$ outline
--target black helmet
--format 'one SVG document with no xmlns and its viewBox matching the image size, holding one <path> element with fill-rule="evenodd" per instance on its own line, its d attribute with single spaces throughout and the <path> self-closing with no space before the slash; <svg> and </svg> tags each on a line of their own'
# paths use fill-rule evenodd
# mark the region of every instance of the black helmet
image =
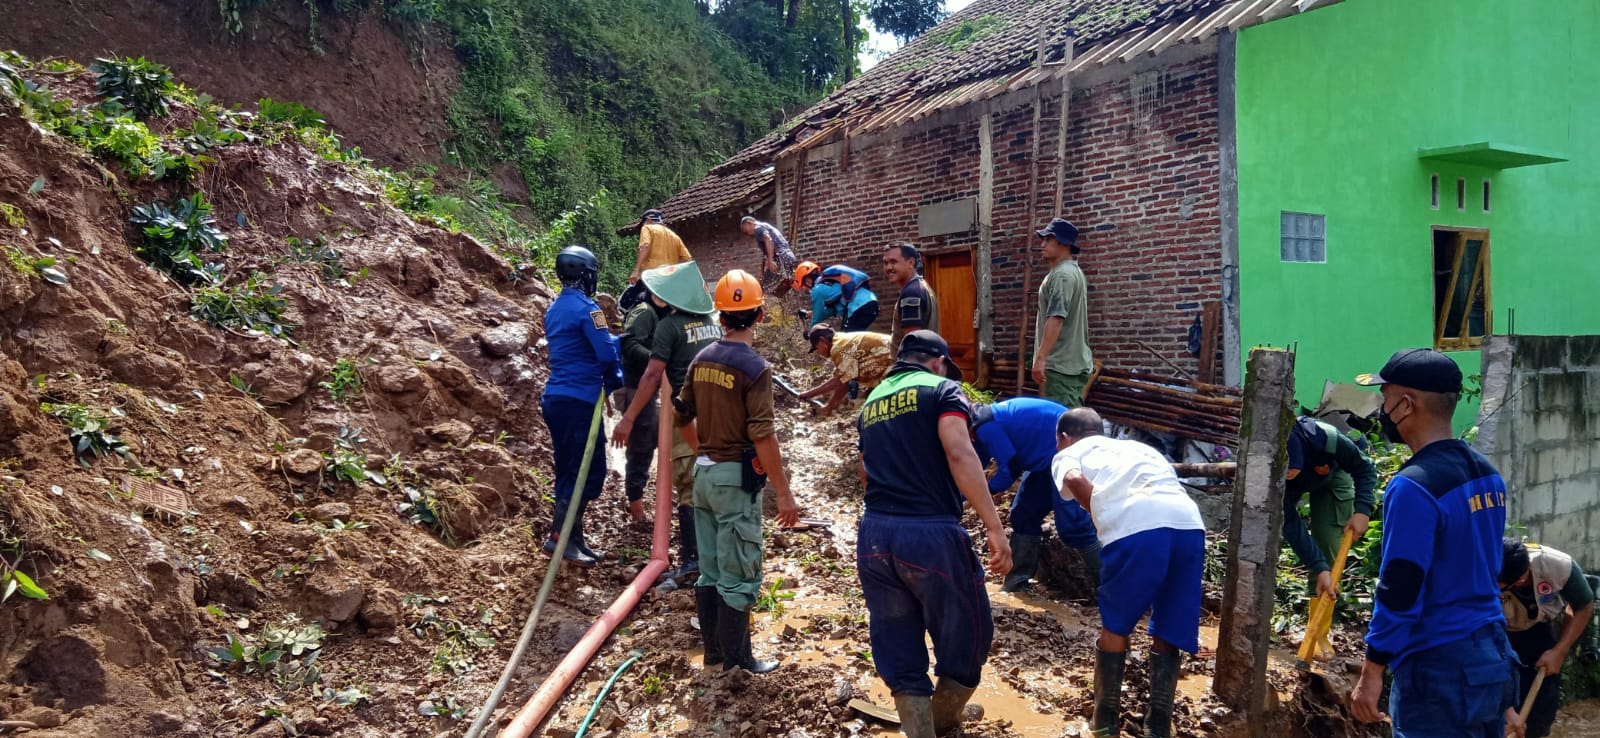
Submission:
<svg viewBox="0 0 1600 738">
<path fill-rule="evenodd" d="M 563 286 L 577 287 L 590 297 L 596 293 L 599 266 L 598 261 L 594 254 L 583 246 L 571 245 L 558 254 L 555 265 L 557 275 Z"/>
</svg>

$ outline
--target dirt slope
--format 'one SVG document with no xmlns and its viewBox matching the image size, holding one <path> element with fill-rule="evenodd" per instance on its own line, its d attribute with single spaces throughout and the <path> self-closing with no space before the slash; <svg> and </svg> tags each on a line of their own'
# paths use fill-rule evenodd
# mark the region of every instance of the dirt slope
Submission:
<svg viewBox="0 0 1600 738">
<path fill-rule="evenodd" d="M 0 97 L 0 246 L 0 524 L 0 552 L 49 593 L 48 601 L 14 595 L 0 607 L 0 717 L 26 720 L 64 735 L 431 735 L 455 723 L 417 713 L 423 701 L 476 707 L 507 657 L 545 559 L 535 548 L 548 513 L 549 439 L 535 406 L 548 370 L 537 344 L 550 292 L 534 273 L 514 281 L 506 262 L 472 238 L 419 224 L 391 206 L 369 169 L 323 158 L 297 141 L 224 145 L 193 184 L 153 183 L 122 174 L 26 120 Z M 230 243 L 218 258 L 235 282 L 255 270 L 282 286 L 293 340 L 213 327 L 188 317 L 190 293 L 133 254 L 140 235 L 128 225 L 132 206 L 197 192 L 207 196 Z M 567 576 L 525 674 L 536 682 L 580 628 L 613 597 L 637 562 L 623 562 L 587 575 Z M 322 676 L 271 667 L 258 675 L 207 656 L 231 634 L 260 643 L 270 630 L 314 621 L 327 627 L 315 664 Z M 40 408 L 42 404 L 81 405 L 105 420 L 129 450 L 78 464 L 65 422 Z M 161 515 L 123 491 L 127 481 L 158 481 L 188 495 L 185 515 Z M 319 235 L 339 252 L 342 280 L 291 254 L 287 239 Z M 93 87 L 83 76 L 30 69 L 24 75 L 86 105 Z M 647 535 L 622 530 L 620 509 L 598 511 L 603 538 L 642 553 Z M 362 383 L 341 403 L 323 386 L 339 358 L 349 360 Z M 343 459 L 349 474 L 374 476 L 359 483 L 338 479 L 328 460 Z M 59 287 L 43 278 L 45 258 L 71 281 Z M 193 112 L 181 107 L 158 129 L 183 123 Z M 425 511 L 409 506 L 408 487 L 429 504 Z M 365 442 L 339 444 L 358 427 Z"/>
</svg>

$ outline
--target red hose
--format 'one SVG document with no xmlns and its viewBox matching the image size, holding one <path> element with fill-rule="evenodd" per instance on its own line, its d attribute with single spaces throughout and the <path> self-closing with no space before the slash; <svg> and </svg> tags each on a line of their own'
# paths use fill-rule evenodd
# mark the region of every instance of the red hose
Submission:
<svg viewBox="0 0 1600 738">
<path fill-rule="evenodd" d="M 673 506 L 671 436 L 674 415 L 670 399 L 670 382 L 663 376 L 660 394 L 658 420 L 658 448 L 656 472 L 656 506 L 650 562 L 633 581 L 595 621 L 579 641 L 541 684 L 539 688 L 507 727 L 499 733 L 499 738 L 527 738 L 542 723 L 613 631 L 630 613 L 653 583 L 668 568 L 668 550 Z"/>
</svg>

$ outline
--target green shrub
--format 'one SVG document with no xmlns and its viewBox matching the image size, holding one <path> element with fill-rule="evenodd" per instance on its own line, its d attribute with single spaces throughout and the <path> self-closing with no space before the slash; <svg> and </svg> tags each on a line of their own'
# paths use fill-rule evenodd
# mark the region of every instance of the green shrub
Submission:
<svg viewBox="0 0 1600 738">
<path fill-rule="evenodd" d="M 179 200 L 175 209 L 163 200 L 135 207 L 130 222 L 141 229 L 144 237 L 135 252 L 151 265 L 185 285 L 205 284 L 214 286 L 221 281 L 220 267 L 204 262 L 200 254 L 223 251 L 229 239 L 216 226 L 211 207 L 200 192 L 190 197 Z"/>
<path fill-rule="evenodd" d="M 261 98 L 257 103 L 261 121 L 268 123 L 286 123 L 295 128 L 324 128 L 327 124 L 321 114 L 299 103 L 276 101 L 270 98 Z"/>
<path fill-rule="evenodd" d="M 278 622 L 264 627 L 259 635 L 226 633 L 224 645 L 210 649 L 209 656 L 226 667 L 238 668 L 247 673 L 256 673 L 270 676 L 280 688 L 291 691 L 321 682 L 321 674 L 317 662 L 326 633 L 318 623 L 302 623 L 297 615 L 289 614 Z"/>
<path fill-rule="evenodd" d="M 89 69 L 96 75 L 95 86 L 98 95 L 127 109 L 140 119 L 163 116 L 168 113 L 168 99 L 177 90 L 168 67 L 139 58 L 99 58 Z"/>
<path fill-rule="evenodd" d="M 319 382 L 319 386 L 326 390 L 334 401 L 341 404 L 347 403 L 352 396 L 361 393 L 363 382 L 359 367 L 354 360 L 346 358 L 339 358 L 332 369 L 328 380 Z M 365 479 L 365 469 L 363 461 L 362 478 Z"/>
<path fill-rule="evenodd" d="M 234 327 L 263 333 L 278 338 L 286 338 L 292 333 L 294 326 L 285 322 L 284 313 L 287 307 L 287 300 L 281 296 L 282 284 L 267 285 L 267 276 L 255 271 L 242 284 L 229 288 L 214 283 L 197 287 L 191 299 L 190 315 L 216 327 Z"/>
<path fill-rule="evenodd" d="M 62 420 L 67 427 L 76 459 L 81 466 L 88 467 L 95 458 L 115 453 L 126 458 L 131 458 L 131 451 L 119 437 L 111 431 L 111 421 L 101 412 L 81 404 L 45 402 L 40 404 L 40 410 Z"/>
</svg>

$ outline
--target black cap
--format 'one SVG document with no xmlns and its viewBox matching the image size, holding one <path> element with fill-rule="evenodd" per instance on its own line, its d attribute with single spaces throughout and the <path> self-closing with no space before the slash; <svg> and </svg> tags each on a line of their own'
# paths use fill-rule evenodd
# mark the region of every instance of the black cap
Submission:
<svg viewBox="0 0 1600 738">
<path fill-rule="evenodd" d="M 805 332 L 804 336 L 810 344 L 810 351 L 807 353 L 816 353 L 818 350 L 818 343 L 823 340 L 828 339 L 832 339 L 835 333 L 832 327 L 824 323 L 820 323 L 813 326 Z"/>
<path fill-rule="evenodd" d="M 642 217 L 645 222 L 660 223 L 663 221 L 664 216 L 661 210 L 657 209 L 650 209 L 645 211 Z"/>
<path fill-rule="evenodd" d="M 1053 237 L 1061 244 L 1073 247 L 1073 252 L 1078 253 L 1077 243 L 1078 233 L 1078 228 L 1065 219 L 1057 217 L 1052 219 L 1048 225 L 1036 231 L 1036 235 L 1040 237 Z"/>
<path fill-rule="evenodd" d="M 950 379 L 958 381 L 962 380 L 962 372 L 950 355 L 948 343 L 938 334 L 930 330 L 923 329 L 914 331 L 905 335 L 901 341 L 899 352 L 901 356 L 909 352 L 915 352 L 944 357 L 946 368 L 945 376 Z"/>
<path fill-rule="evenodd" d="M 1463 377 L 1459 366 L 1447 356 L 1431 349 L 1416 348 L 1395 352 L 1378 374 L 1359 374 L 1355 380 L 1357 384 L 1365 386 L 1392 384 L 1427 392 L 1442 393 L 1461 393 Z"/>
</svg>

